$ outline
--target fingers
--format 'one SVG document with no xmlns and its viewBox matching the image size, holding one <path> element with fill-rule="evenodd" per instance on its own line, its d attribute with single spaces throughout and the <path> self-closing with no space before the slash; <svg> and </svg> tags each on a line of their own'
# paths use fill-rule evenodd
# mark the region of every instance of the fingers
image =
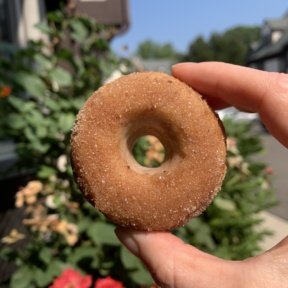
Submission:
<svg viewBox="0 0 288 288">
<path fill-rule="evenodd" d="M 214 98 L 205 96 L 203 95 L 208 103 L 210 107 L 211 107 L 215 110 L 218 110 L 226 108 L 232 105 L 218 98 Z"/>
<path fill-rule="evenodd" d="M 173 66 L 173 75 L 188 84 L 201 94 L 206 97 L 209 104 L 216 108 L 222 108 L 230 105 L 238 107 L 244 110 L 258 112 L 269 131 L 283 144 L 288 148 L 288 127 L 287 123 L 288 115 L 288 75 L 277 73 L 271 73 L 229 64 L 214 62 L 206 62 L 204 63 L 181 63 Z"/>
<path fill-rule="evenodd" d="M 252 267 L 253 267 L 253 276 L 257 284 L 255 287 L 288 287 L 288 236 L 271 249 L 260 255 L 246 260 L 246 263 Z"/>
<path fill-rule="evenodd" d="M 185 288 L 191 287 L 195 288 L 226 287 L 239 287 L 243 288 L 250 287 L 288 287 L 287 282 L 288 272 L 287 268 L 288 258 L 288 237 L 283 240 L 273 248 L 261 255 L 242 261 L 226 261 L 207 254 L 191 246 L 185 244 L 178 238 L 168 233 L 162 232 L 156 232 L 150 233 L 131 231 L 123 229 L 117 228 L 116 233 L 121 242 L 133 253 L 141 259 L 146 265 L 157 283 L 162 287 Z"/>
<path fill-rule="evenodd" d="M 239 273 L 240 262 L 225 261 L 205 253 L 191 246 L 184 244 L 181 240 L 169 233 L 163 232 L 156 232 L 150 233 L 130 231 L 117 228 L 116 233 L 121 242 L 134 254 L 139 257 L 146 265 L 156 282 L 162 287 L 179 287 L 183 288 L 188 287 L 200 288 L 221 287 L 245 287 L 239 285 L 242 281 L 242 274 L 243 270 Z"/>
</svg>

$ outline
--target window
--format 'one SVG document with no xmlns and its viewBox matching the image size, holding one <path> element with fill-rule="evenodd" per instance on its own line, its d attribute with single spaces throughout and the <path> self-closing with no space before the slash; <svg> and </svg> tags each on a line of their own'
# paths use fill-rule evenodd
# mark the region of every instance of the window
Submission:
<svg viewBox="0 0 288 288">
<path fill-rule="evenodd" d="M 11 40 L 9 36 L 10 35 L 9 30 L 10 32 L 10 28 L 8 24 L 8 16 L 7 18 L 8 12 L 8 1 L 2 0 L 0 0 L 0 42 L 5 41 L 9 41 Z"/>
<path fill-rule="evenodd" d="M 274 72 L 280 72 L 280 59 L 275 57 L 276 58 L 271 58 L 264 61 L 264 69 L 265 71 Z"/>
<path fill-rule="evenodd" d="M 274 43 L 278 42 L 281 38 L 283 34 L 283 32 L 281 31 L 273 31 L 271 36 L 271 40 L 273 44 Z"/>
</svg>

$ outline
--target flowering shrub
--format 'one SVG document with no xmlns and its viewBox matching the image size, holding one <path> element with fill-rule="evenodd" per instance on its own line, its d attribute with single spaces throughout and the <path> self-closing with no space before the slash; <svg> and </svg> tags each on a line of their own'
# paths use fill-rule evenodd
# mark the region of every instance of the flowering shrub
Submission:
<svg viewBox="0 0 288 288">
<path fill-rule="evenodd" d="M 12 138 L 16 144 L 19 160 L 16 168 L 35 171 L 35 178 L 16 193 L 15 206 L 24 209 L 26 213 L 23 223 L 27 229 L 29 237 L 24 249 L 15 249 L 9 246 L 23 239 L 25 235 L 14 229 L 4 237 L 1 242 L 8 246 L 0 251 L 2 260 L 13 262 L 19 268 L 7 281 L 11 287 L 46 287 L 67 267 L 82 271 L 96 279 L 110 276 L 116 279 L 120 279 L 129 286 L 152 283 L 151 279 L 141 263 L 121 246 L 114 233 L 114 226 L 106 221 L 104 217 L 82 198 L 74 182 L 69 161 L 70 148 L 69 144 L 71 128 L 76 114 L 89 95 L 100 86 L 113 70 L 125 70 L 128 62 L 116 59 L 109 51 L 109 38 L 114 28 L 100 25 L 92 19 L 75 15 L 68 15 L 62 11 L 58 11 L 48 16 L 48 25 L 39 24 L 38 28 L 48 37 L 49 41 L 31 41 L 25 49 L 16 50 L 6 46 L 0 47 L 6 53 L 0 55 L 0 114 L 6 117 L 0 117 L 0 138 Z M 71 43 L 69 48 L 62 43 Z"/>
<path fill-rule="evenodd" d="M 88 288 L 92 287 L 92 276 L 88 275 L 84 276 L 79 271 L 69 268 L 68 268 L 62 272 L 53 282 L 54 283 L 48 287 L 51 288 Z M 104 278 L 100 278 L 95 281 L 94 288 L 124 288 L 122 282 L 116 280 L 108 276 Z"/>
<path fill-rule="evenodd" d="M 120 282 L 115 280 L 110 277 L 105 277 L 107 278 L 98 279 L 96 280 L 94 288 L 124 288 L 123 284 Z"/>
<path fill-rule="evenodd" d="M 92 283 L 92 277 L 88 275 L 89 276 L 84 276 L 79 272 L 75 270 L 71 269 L 67 269 L 63 271 L 59 277 L 55 279 L 53 283 L 49 288 L 87 288 L 91 287 Z"/>
<path fill-rule="evenodd" d="M 9 96 L 10 95 L 12 91 L 11 87 L 7 86 L 3 86 L 1 87 L 0 88 L 0 98 L 4 98 Z"/>
<path fill-rule="evenodd" d="M 151 135 L 147 135 L 139 138 L 136 142 L 133 148 L 133 153 L 135 158 L 140 165 L 147 167 L 159 167 L 163 162 L 165 158 L 165 151 L 164 147 L 160 141 L 159 140 L 159 139 Z"/>
<path fill-rule="evenodd" d="M 27 48 L 13 52 L 10 58 L 0 54 L 0 114 L 6 117 L 0 117 L 0 138 L 11 138 L 16 142 L 19 159 L 17 169 L 34 170 L 34 179 L 16 193 L 15 206 L 25 210 L 26 216 L 23 222 L 27 230 L 28 240 L 24 248 L 17 249 L 10 245 L 23 239 L 25 235 L 14 229 L 1 241 L 7 246 L 1 250 L 0 258 L 15 264 L 18 270 L 7 281 L 12 288 L 63 286 L 74 287 L 82 278 L 84 285 L 91 286 L 96 279 L 95 287 L 121 287 L 122 283 L 127 287 L 149 287 L 153 282 L 143 265 L 120 244 L 114 233 L 114 226 L 99 212 L 83 199 L 74 182 L 69 160 L 70 149 L 69 142 L 71 129 L 76 114 L 91 92 L 99 87 L 111 70 L 121 67 L 120 63 L 109 51 L 108 39 L 110 28 L 99 25 L 89 18 L 68 15 L 60 10 L 48 16 L 49 25 L 39 24 L 39 29 L 48 36 L 49 41 L 30 42 Z M 253 229 L 261 222 L 256 213 L 271 206 L 274 201 L 267 170 L 264 164 L 253 162 L 251 157 L 262 149 L 259 139 L 249 133 L 250 129 L 249 124 L 237 124 L 227 121 L 225 125 L 228 133 L 228 159 L 229 169 L 223 186 L 223 190 L 203 215 L 190 221 L 186 226 L 173 232 L 187 242 L 216 255 L 231 259 L 239 259 L 253 255 L 259 248 L 259 241 L 268 233 Z M 153 140 L 148 138 L 149 146 L 147 154 L 140 146 L 136 156 L 144 163 L 153 165 L 163 159 L 162 148 Z M 66 49 L 64 43 L 71 42 L 71 47 Z"/>
</svg>

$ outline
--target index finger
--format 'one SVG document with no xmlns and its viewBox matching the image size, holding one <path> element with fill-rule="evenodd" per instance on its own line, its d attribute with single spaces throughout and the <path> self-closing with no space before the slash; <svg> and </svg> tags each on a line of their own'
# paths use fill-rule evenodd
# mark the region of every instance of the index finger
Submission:
<svg viewBox="0 0 288 288">
<path fill-rule="evenodd" d="M 172 72 L 175 77 L 185 82 L 205 97 L 207 98 L 208 102 L 215 106 L 219 106 L 219 102 L 223 106 L 232 105 L 250 111 L 258 112 L 267 129 L 283 144 L 288 148 L 288 75 L 284 74 L 267 72 L 249 68 L 228 64 L 216 62 L 204 62 L 202 63 L 182 63 L 174 65 Z"/>
</svg>

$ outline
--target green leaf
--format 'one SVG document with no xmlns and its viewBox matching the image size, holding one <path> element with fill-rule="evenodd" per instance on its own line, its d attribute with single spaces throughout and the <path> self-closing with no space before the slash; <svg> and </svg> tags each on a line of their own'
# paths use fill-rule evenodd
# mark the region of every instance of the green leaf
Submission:
<svg viewBox="0 0 288 288">
<path fill-rule="evenodd" d="M 198 230 L 202 226 L 203 222 L 200 218 L 194 218 L 188 222 L 185 227 L 188 229 L 189 229 L 189 231 L 193 233 Z"/>
<path fill-rule="evenodd" d="M 110 260 L 107 261 L 102 263 L 101 268 L 107 270 L 111 270 L 111 269 L 114 265 L 114 261 L 113 260 L 109 261 Z"/>
<path fill-rule="evenodd" d="M 88 230 L 89 227 L 93 225 L 92 224 L 93 222 L 87 217 L 81 217 L 78 222 L 78 228 L 80 233 L 84 232 L 84 231 Z"/>
<path fill-rule="evenodd" d="M 92 258 L 90 259 L 98 258 L 96 251 L 96 248 L 94 247 L 89 246 L 85 247 L 82 246 L 74 249 L 72 254 L 70 255 L 68 259 L 68 263 L 70 263 L 76 265 L 77 263 L 78 262 L 85 258 Z"/>
<path fill-rule="evenodd" d="M 39 269 L 35 267 L 33 270 L 33 279 L 36 283 L 38 288 L 39 287 L 48 287 L 48 283 L 49 285 L 53 280 L 54 277 L 59 276 L 59 275 L 64 267 L 65 268 L 66 265 L 60 261 L 56 260 L 52 260 L 54 261 L 51 261 L 45 270 Z"/>
<path fill-rule="evenodd" d="M 94 257 L 91 263 L 91 267 L 94 269 L 98 269 L 100 265 L 100 261 L 98 257 Z"/>
<path fill-rule="evenodd" d="M 187 223 L 186 227 L 187 231 L 193 235 L 193 243 L 197 244 L 200 247 L 207 247 L 212 250 L 215 246 L 211 233 L 211 227 L 200 218 L 195 218 L 193 219 Z M 187 237 L 190 238 L 192 237 Z"/>
<path fill-rule="evenodd" d="M 48 166 L 42 165 L 40 169 L 37 174 L 38 177 L 44 179 L 46 179 L 56 174 L 56 170 L 53 168 Z"/>
<path fill-rule="evenodd" d="M 228 211 L 235 211 L 237 207 L 236 208 L 236 204 L 233 201 L 219 197 L 216 197 L 214 200 L 214 205 L 220 209 Z"/>
<path fill-rule="evenodd" d="M 24 118 L 21 114 L 15 113 L 10 113 L 7 117 L 5 122 L 6 122 L 8 126 L 12 129 L 18 130 L 23 129 L 26 125 L 25 120 L 24 122 Z"/>
<path fill-rule="evenodd" d="M 34 59 L 36 63 L 37 66 L 38 64 L 37 70 L 44 71 L 51 69 L 52 69 L 52 63 L 51 59 L 48 60 L 45 56 L 40 54 L 36 54 L 34 58 Z"/>
<path fill-rule="evenodd" d="M 41 78 L 34 74 L 32 74 L 24 72 L 17 72 L 14 77 L 18 84 L 22 86 L 27 92 L 29 94 L 37 98 L 42 99 L 45 94 L 47 88 L 45 84 Z"/>
<path fill-rule="evenodd" d="M 86 39 L 88 34 L 88 30 L 85 26 L 80 20 L 76 19 L 75 19 L 70 22 L 70 25 L 73 31 L 71 34 L 71 37 L 78 42 L 84 42 Z"/>
<path fill-rule="evenodd" d="M 52 275 L 56 276 L 60 274 L 63 269 L 68 267 L 69 265 L 58 260 L 52 260 L 50 263 L 49 268 L 48 266 L 47 272 L 51 274 Z"/>
<path fill-rule="evenodd" d="M 53 29 L 46 24 L 45 22 L 40 22 L 42 23 L 37 23 L 35 26 L 36 28 L 45 34 L 49 34 L 48 35 L 53 33 Z"/>
<path fill-rule="evenodd" d="M 140 260 L 126 249 L 127 248 L 121 247 L 120 253 L 120 257 L 123 264 L 126 269 L 132 270 L 137 269 L 140 265 Z"/>
<path fill-rule="evenodd" d="M 33 143 L 35 140 L 35 142 L 38 141 L 36 136 L 32 129 L 30 128 L 32 127 L 26 126 L 23 131 L 24 133 L 24 134 L 29 141 Z"/>
<path fill-rule="evenodd" d="M 129 274 L 134 281 L 138 284 L 143 284 L 148 285 L 153 283 L 153 281 L 150 275 L 139 259 L 129 252 L 126 248 L 122 247 L 121 248 L 120 253 L 120 257 L 122 262 L 124 266 L 128 271 Z"/>
<path fill-rule="evenodd" d="M 211 231 L 210 227 L 206 224 L 205 226 L 201 226 L 203 227 L 199 230 L 197 232 L 195 235 L 195 242 L 199 244 L 200 245 L 204 245 L 211 249 L 215 247 L 215 244 L 213 240 L 211 235 Z"/>
<path fill-rule="evenodd" d="M 33 276 L 34 279 L 37 285 L 37 287 L 48 287 L 48 283 L 49 285 L 53 280 L 54 276 L 57 276 L 57 274 L 55 275 L 52 270 L 48 268 L 48 269 L 44 271 L 40 269 L 35 269 Z"/>
<path fill-rule="evenodd" d="M 138 284 L 143 285 L 152 285 L 154 282 L 149 272 L 142 266 L 142 267 L 137 270 L 138 271 L 133 272 L 130 274 L 132 279 Z"/>
<path fill-rule="evenodd" d="M 46 98 L 45 101 L 45 105 L 50 109 L 53 111 L 59 111 L 61 110 L 58 101 L 52 98 Z"/>
<path fill-rule="evenodd" d="M 35 103 L 31 101 L 26 101 L 28 102 L 24 102 L 22 103 L 22 107 L 21 111 L 22 113 L 26 113 L 34 109 L 36 109 L 36 105 Z"/>
<path fill-rule="evenodd" d="M 50 260 L 51 262 L 52 257 L 52 253 L 51 249 L 45 247 L 43 248 L 42 248 L 39 254 L 39 259 L 43 261 L 45 264 L 49 264 Z"/>
<path fill-rule="evenodd" d="M 37 137 L 41 139 L 41 138 L 45 138 L 47 135 L 48 130 L 47 129 L 45 126 L 36 126 L 36 133 Z"/>
<path fill-rule="evenodd" d="M 32 109 L 34 110 L 30 110 L 29 113 L 25 113 L 25 118 L 29 124 L 33 127 L 41 125 L 43 125 L 43 122 L 45 122 L 45 119 L 41 113 L 36 109 Z"/>
<path fill-rule="evenodd" d="M 82 60 L 79 56 L 75 55 L 73 58 L 75 67 L 76 67 L 76 71 L 78 75 L 83 75 L 81 74 L 85 73 L 85 68 L 84 64 Z"/>
<path fill-rule="evenodd" d="M 1 246 L 0 253 L 0 260 L 10 262 L 12 259 L 13 261 L 15 256 L 14 253 L 15 255 L 15 250 L 10 247 L 6 246 L 2 247 Z"/>
<path fill-rule="evenodd" d="M 24 99 L 20 99 L 14 96 L 10 96 L 9 98 L 8 96 L 8 102 L 17 110 L 21 112 L 23 107 L 23 104 L 26 103 L 22 100 Z"/>
<path fill-rule="evenodd" d="M 59 122 L 58 124 L 60 129 L 65 133 L 69 132 L 72 128 L 73 124 L 75 120 L 75 115 L 71 113 L 64 113 L 59 116 Z"/>
<path fill-rule="evenodd" d="M 70 74 L 65 70 L 60 67 L 56 67 L 49 72 L 49 76 L 50 76 L 52 82 L 56 82 L 60 87 L 64 86 L 68 86 L 72 84 L 72 78 Z"/>
<path fill-rule="evenodd" d="M 105 245 L 116 246 L 120 245 L 120 243 L 116 236 L 114 232 L 115 227 L 111 224 L 98 222 L 92 225 L 87 232 L 88 235 L 95 244 L 100 245 Z"/>
<path fill-rule="evenodd" d="M 45 143 L 41 142 L 36 138 L 36 140 L 30 143 L 30 146 L 32 150 L 41 154 L 45 154 L 49 149 L 50 148 L 50 144 L 49 143 Z"/>
<path fill-rule="evenodd" d="M 80 98 L 76 98 L 71 100 L 72 104 L 75 109 L 80 110 L 80 109 L 83 105 L 85 101 L 84 99 Z"/>
<path fill-rule="evenodd" d="M 10 282 L 10 287 L 13 288 L 22 288 L 31 287 L 31 285 L 33 274 L 32 270 L 26 266 L 22 266 L 24 267 L 19 268 L 13 275 Z"/>
</svg>

